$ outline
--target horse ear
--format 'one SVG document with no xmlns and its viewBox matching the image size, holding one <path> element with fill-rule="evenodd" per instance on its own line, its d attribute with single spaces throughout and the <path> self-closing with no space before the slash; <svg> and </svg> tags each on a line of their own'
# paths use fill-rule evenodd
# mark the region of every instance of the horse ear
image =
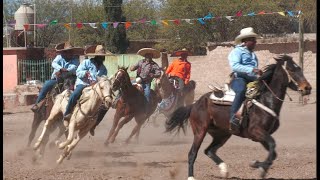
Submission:
<svg viewBox="0 0 320 180">
<path fill-rule="evenodd" d="M 120 67 L 121 66 L 117 65 L 117 69 L 120 69 Z"/>
<path fill-rule="evenodd" d="M 127 67 L 126 66 L 125 71 L 127 71 L 129 67 Z"/>
</svg>

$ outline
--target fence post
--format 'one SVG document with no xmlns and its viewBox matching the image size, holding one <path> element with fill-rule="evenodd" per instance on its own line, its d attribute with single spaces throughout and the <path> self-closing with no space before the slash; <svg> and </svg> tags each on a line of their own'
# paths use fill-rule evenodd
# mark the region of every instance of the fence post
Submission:
<svg viewBox="0 0 320 180">
<path fill-rule="evenodd" d="M 304 57 L 303 58 L 304 50 L 304 36 L 303 32 L 304 34 L 303 27 L 303 21 L 302 14 L 299 14 L 299 65 L 301 68 L 303 73 L 304 67 L 303 69 L 303 65 Z M 299 103 L 304 104 L 303 98 L 302 94 L 299 98 Z"/>
</svg>

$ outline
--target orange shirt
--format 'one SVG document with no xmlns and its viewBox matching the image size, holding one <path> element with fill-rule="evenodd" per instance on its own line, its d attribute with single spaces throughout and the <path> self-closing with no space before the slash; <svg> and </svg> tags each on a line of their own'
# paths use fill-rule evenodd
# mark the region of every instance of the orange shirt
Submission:
<svg viewBox="0 0 320 180">
<path fill-rule="evenodd" d="M 186 85 L 188 83 L 190 79 L 191 69 L 191 63 L 187 61 L 184 61 L 180 59 L 175 59 L 169 66 L 166 71 L 166 74 L 170 74 L 172 76 L 176 76 L 182 79 Z"/>
</svg>

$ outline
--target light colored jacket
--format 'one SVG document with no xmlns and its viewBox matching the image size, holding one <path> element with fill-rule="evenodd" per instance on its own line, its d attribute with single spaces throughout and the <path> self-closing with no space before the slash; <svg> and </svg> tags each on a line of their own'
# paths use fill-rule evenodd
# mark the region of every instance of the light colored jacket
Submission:
<svg viewBox="0 0 320 180">
<path fill-rule="evenodd" d="M 63 68 L 67 69 L 68 71 L 74 73 L 72 74 L 76 74 L 77 67 L 79 66 L 79 59 L 75 58 L 71 59 L 69 62 L 64 59 L 61 55 L 57 55 L 55 59 L 52 62 L 52 68 L 54 68 L 53 75 L 52 73 L 51 79 L 56 79 L 56 77 L 55 73 L 59 71 Z"/>
<path fill-rule="evenodd" d="M 80 85 L 78 84 L 89 85 L 92 83 L 97 81 L 97 76 L 103 76 L 103 75 L 107 76 L 107 71 L 106 67 L 102 64 L 98 69 L 94 63 L 92 61 L 94 60 L 89 59 L 85 59 L 79 66 L 76 71 L 77 80 L 76 81 L 75 86 Z M 90 76 L 88 77 L 85 76 L 85 75 L 88 70 L 90 72 Z"/>
<path fill-rule="evenodd" d="M 256 55 L 254 52 L 250 52 L 245 46 L 241 45 L 237 45 L 230 53 L 228 57 L 230 68 L 231 66 L 232 71 L 239 74 L 244 73 L 249 76 L 255 78 L 257 77 L 257 75 L 251 71 L 255 68 L 258 68 L 258 60 Z"/>
</svg>

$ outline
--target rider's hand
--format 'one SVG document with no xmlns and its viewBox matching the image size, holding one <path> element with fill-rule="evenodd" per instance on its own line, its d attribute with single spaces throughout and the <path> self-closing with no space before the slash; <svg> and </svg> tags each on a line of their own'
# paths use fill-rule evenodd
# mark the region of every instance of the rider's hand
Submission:
<svg viewBox="0 0 320 180">
<path fill-rule="evenodd" d="M 89 77 L 90 76 L 90 72 L 88 71 L 86 71 L 85 76 L 85 77 Z"/>
<path fill-rule="evenodd" d="M 65 68 L 61 68 L 60 71 L 63 72 L 67 72 L 69 71 Z"/>
<path fill-rule="evenodd" d="M 61 72 L 59 71 L 58 71 L 54 74 L 58 77 L 60 77 L 61 76 Z"/>
<path fill-rule="evenodd" d="M 257 68 L 255 68 L 251 71 L 258 75 L 262 75 L 263 72 L 261 72 L 263 71 Z"/>
</svg>

